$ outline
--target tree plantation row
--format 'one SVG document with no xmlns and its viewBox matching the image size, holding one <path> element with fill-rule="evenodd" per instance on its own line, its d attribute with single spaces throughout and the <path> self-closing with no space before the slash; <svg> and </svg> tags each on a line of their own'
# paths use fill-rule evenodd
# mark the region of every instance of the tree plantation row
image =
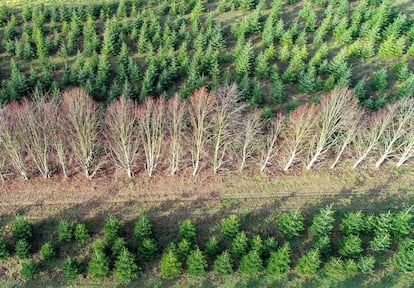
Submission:
<svg viewBox="0 0 414 288">
<path fill-rule="evenodd" d="M 340 0 L 284 1 L 280 0 L 240 1 L 163 0 L 137 1 L 122 0 L 84 5 L 24 5 L 20 8 L 2 7 L 0 15 L 0 56 L 6 65 L 1 65 L 0 103 L 19 99 L 35 88 L 56 93 L 69 87 L 83 87 L 96 101 L 109 102 L 122 95 L 142 101 L 148 96 L 166 93 L 171 96 L 178 89 L 180 95 L 188 96 L 197 88 L 204 86 L 214 89 L 226 82 L 237 82 L 244 100 L 255 106 L 284 106 L 288 110 L 297 106 L 296 95 L 332 90 L 336 87 L 355 87 L 360 106 L 375 110 L 397 99 L 413 94 L 414 88 L 414 76 L 411 70 L 414 53 L 414 27 L 412 19 L 391 5 L 391 1 L 373 0 L 356 1 Z"/>
<path fill-rule="evenodd" d="M 49 99 L 43 95 L 34 95 L 34 101 L 12 102 L 0 110 L 0 169 L 3 180 L 10 171 L 26 179 L 39 173 L 46 178 L 60 171 L 66 178 L 77 171 L 82 171 L 86 177 L 92 178 L 99 170 L 107 173 L 120 168 L 130 177 L 144 169 L 149 177 L 160 171 L 168 171 L 172 175 L 191 168 L 193 176 L 203 169 L 211 169 L 216 173 L 223 169 L 243 172 L 248 168 L 258 167 L 262 172 L 270 169 L 284 171 L 303 166 L 309 169 L 324 165 L 334 169 L 340 161 L 355 168 L 366 163 L 377 168 L 387 161 L 399 167 L 414 157 L 414 98 L 404 98 L 375 112 L 368 113 L 359 108 L 352 91 L 348 89 L 336 89 L 321 98 L 320 104 L 301 105 L 288 115 L 279 114 L 271 118 L 247 107 L 240 99 L 236 84 L 220 86 L 216 92 L 211 92 L 203 87 L 194 91 L 187 101 L 180 98 L 177 94 L 169 99 L 163 97 L 147 98 L 141 105 L 124 97 L 114 101 L 106 108 L 97 105 L 83 89 L 75 88 L 64 92 L 60 100 Z"/>
<path fill-rule="evenodd" d="M 414 240 L 408 236 L 412 234 L 412 207 L 396 211 L 377 214 L 367 214 L 360 211 L 348 212 L 337 218 L 332 206 L 321 209 L 313 215 L 307 215 L 310 221 L 306 221 L 303 212 L 299 210 L 274 213 L 271 223 L 276 234 L 254 234 L 244 230 L 238 217 L 234 215 L 222 219 L 215 234 L 209 236 L 202 242 L 195 225 L 191 220 L 183 220 L 178 226 L 177 235 L 168 235 L 166 246 L 161 247 L 156 239 L 151 222 L 145 214 L 141 214 L 135 222 L 132 233 L 125 230 L 117 217 L 108 215 L 100 232 L 93 236 L 85 224 L 61 219 L 57 225 L 49 228 L 50 236 L 46 242 L 37 243 L 40 251 L 33 251 L 32 241 L 39 238 L 31 223 L 19 214 L 11 224 L 8 232 L 14 241 L 0 237 L 0 259 L 6 261 L 10 257 L 13 243 L 16 256 L 21 259 L 29 259 L 21 264 L 20 275 L 26 278 L 34 277 L 41 267 L 47 273 L 48 262 L 58 258 L 55 262 L 66 279 L 76 279 L 80 273 L 85 273 L 93 280 L 98 280 L 109 276 L 112 270 L 116 279 L 123 281 L 131 281 L 138 277 L 138 272 L 153 273 L 145 270 L 149 264 L 159 259 L 156 270 L 163 279 L 178 276 L 184 270 L 188 275 L 203 276 L 210 270 L 219 275 L 226 275 L 234 273 L 249 275 L 266 274 L 271 277 L 282 278 L 289 274 L 301 277 L 320 277 L 335 281 L 342 281 L 360 274 L 371 275 L 384 267 L 388 267 L 401 275 L 414 272 Z M 60 254 L 59 247 L 66 247 Z M 336 228 L 336 219 L 341 220 Z M 82 260 L 87 265 L 80 265 Z"/>
</svg>

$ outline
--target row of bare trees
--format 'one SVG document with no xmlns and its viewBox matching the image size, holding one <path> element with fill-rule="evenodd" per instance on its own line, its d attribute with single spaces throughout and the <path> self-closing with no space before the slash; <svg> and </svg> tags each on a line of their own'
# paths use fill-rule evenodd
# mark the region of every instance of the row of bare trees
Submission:
<svg viewBox="0 0 414 288">
<path fill-rule="evenodd" d="M 213 93 L 203 87 L 197 90 L 185 101 L 176 95 L 167 100 L 163 97 L 146 99 L 140 106 L 134 101 L 123 97 L 113 102 L 105 109 L 95 103 L 84 90 L 77 88 L 64 92 L 60 100 L 52 100 L 42 95 L 33 97 L 33 101 L 26 100 L 10 104 L 0 109 L 0 177 L 4 180 L 10 171 L 16 173 L 26 180 L 36 171 L 46 178 L 59 171 L 67 178 L 76 171 L 81 171 L 88 178 L 94 177 L 98 171 L 106 171 L 115 164 L 117 169 L 124 170 L 129 177 L 133 177 L 135 172 L 144 169 L 149 177 L 166 168 L 173 175 L 192 166 L 192 174 L 196 175 L 202 169 L 209 167 L 216 173 L 223 169 L 237 170 L 241 173 L 248 167 L 258 167 L 261 172 L 271 168 L 287 171 L 300 164 L 309 169 L 327 163 L 333 168 L 344 158 L 355 168 L 365 162 L 372 162 L 377 168 L 391 158 L 397 167 L 414 157 L 414 98 L 405 98 L 374 113 L 363 112 L 358 106 L 351 90 L 347 89 L 338 89 L 323 97 L 319 104 L 300 106 L 288 115 L 277 114 L 273 119 L 263 119 L 258 111 L 250 111 L 240 100 L 237 88 L 234 84 L 221 87 Z"/>
</svg>

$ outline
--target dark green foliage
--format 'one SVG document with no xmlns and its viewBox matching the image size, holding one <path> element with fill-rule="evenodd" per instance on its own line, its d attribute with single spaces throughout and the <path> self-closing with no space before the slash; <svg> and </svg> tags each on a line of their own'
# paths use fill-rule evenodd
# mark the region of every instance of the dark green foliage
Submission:
<svg viewBox="0 0 414 288">
<path fill-rule="evenodd" d="M 231 247 L 231 250 L 232 254 L 238 257 L 241 257 L 247 253 L 249 239 L 247 237 L 245 232 L 243 231 L 237 234 L 233 240 Z"/>
<path fill-rule="evenodd" d="M 27 221 L 22 215 L 17 215 L 12 225 L 12 233 L 13 237 L 16 241 L 21 240 L 25 240 L 30 241 L 33 235 L 33 228 L 32 224 Z"/>
<path fill-rule="evenodd" d="M 66 279 L 75 279 L 80 272 L 81 272 L 80 265 L 80 264 L 76 258 L 72 257 L 66 257 L 63 263 L 63 274 Z"/>
<path fill-rule="evenodd" d="M 289 242 L 285 242 L 282 247 L 280 247 L 277 251 L 271 252 L 266 269 L 267 273 L 271 275 L 279 277 L 284 275 L 290 268 L 289 264 L 290 264 L 291 260 L 290 259 L 290 254 L 291 250 Z"/>
<path fill-rule="evenodd" d="M 69 242 L 71 241 L 73 237 L 73 233 L 74 227 L 73 222 L 68 221 L 68 220 L 63 219 L 59 221 L 57 230 L 58 232 L 58 237 L 59 241 L 64 242 Z"/>
<path fill-rule="evenodd" d="M 387 70 L 384 68 L 382 68 L 375 73 L 374 73 L 372 78 L 370 82 L 370 86 L 372 90 L 376 91 L 380 91 L 384 90 L 387 86 L 388 85 L 387 76 Z"/>
<path fill-rule="evenodd" d="M 21 259 L 27 258 L 30 256 L 31 250 L 32 249 L 31 245 L 27 240 L 21 239 L 16 242 L 15 247 L 16 256 L 20 258 Z"/>
<path fill-rule="evenodd" d="M 264 248 L 263 240 L 262 239 L 260 235 L 254 235 L 250 242 L 250 249 L 253 250 L 257 251 L 259 255 L 262 255 Z"/>
<path fill-rule="evenodd" d="M 214 257 L 220 252 L 219 243 L 216 237 L 213 236 L 209 237 L 209 238 L 205 244 L 204 249 L 205 253 L 210 257 Z"/>
<path fill-rule="evenodd" d="M 259 272 L 263 269 L 263 262 L 258 252 L 254 250 L 252 250 L 246 255 L 245 255 L 241 258 L 238 270 L 241 274 L 253 275 L 258 273 Z"/>
<path fill-rule="evenodd" d="M 139 241 L 137 250 L 138 252 L 138 256 L 144 260 L 151 260 L 155 257 L 158 250 L 158 248 L 157 244 L 155 240 L 151 238 L 146 238 L 140 241 Z"/>
<path fill-rule="evenodd" d="M 194 224 L 189 220 L 187 219 L 180 223 L 179 228 L 179 236 L 184 239 L 186 239 L 191 242 L 192 241 L 194 240 L 196 236 L 196 232 Z"/>
<path fill-rule="evenodd" d="M 274 237 L 269 237 L 265 239 L 263 243 L 263 251 L 264 257 L 269 257 L 271 253 L 272 252 L 276 251 L 278 244 Z"/>
<path fill-rule="evenodd" d="M 25 278 L 31 278 L 37 274 L 39 270 L 39 266 L 37 262 L 35 260 L 31 259 L 28 260 L 22 263 L 20 271 L 21 276 Z"/>
<path fill-rule="evenodd" d="M 89 239 L 90 237 L 89 232 L 85 224 L 81 223 L 76 223 L 75 226 L 73 234 L 76 241 L 83 243 Z"/>
<path fill-rule="evenodd" d="M 388 233 L 392 230 L 393 214 L 389 211 L 385 213 L 381 213 L 373 218 L 371 222 L 375 233 L 377 234 L 382 233 Z"/>
<path fill-rule="evenodd" d="M 222 218 L 221 224 L 220 231 L 223 236 L 230 239 L 233 238 L 239 233 L 240 229 L 240 223 L 237 216 L 236 215 L 232 215 L 228 217 L 223 219 Z"/>
<path fill-rule="evenodd" d="M 308 252 L 297 261 L 296 269 L 296 273 L 302 276 L 311 276 L 316 273 L 319 268 L 321 264 L 320 254 L 318 249 L 310 249 Z"/>
<path fill-rule="evenodd" d="M 173 251 L 169 251 L 165 253 L 164 253 L 161 259 L 160 266 L 160 273 L 162 278 L 171 278 L 179 275 L 181 271 L 181 268 L 182 264 L 178 259 L 178 258 Z"/>
<path fill-rule="evenodd" d="M 413 206 L 406 208 L 393 214 L 392 221 L 392 227 L 390 232 L 395 236 L 395 237 L 400 238 L 407 235 L 412 231 L 413 225 L 413 220 L 414 216 L 412 211 L 414 206 Z"/>
<path fill-rule="evenodd" d="M 53 243 L 49 242 L 47 242 L 43 244 L 40 250 L 40 255 L 42 260 L 47 260 L 52 259 L 56 257 L 56 250 Z"/>
<path fill-rule="evenodd" d="M 117 278 L 118 279 L 122 281 L 129 281 L 137 277 L 138 266 L 135 262 L 134 255 L 130 252 L 129 252 L 127 248 L 124 247 L 120 253 L 115 263 L 115 266 L 114 273 Z"/>
<path fill-rule="evenodd" d="M 361 238 L 357 235 L 351 235 L 353 234 L 350 235 L 345 237 L 340 240 L 339 245 L 339 253 L 344 256 L 350 257 L 357 258 L 362 251 L 363 251 L 362 246 L 362 242 Z"/>
<path fill-rule="evenodd" d="M 346 235 L 355 234 L 355 235 L 359 234 L 364 231 L 364 224 L 366 220 L 365 219 L 364 214 L 360 211 L 356 211 L 358 212 L 347 212 L 342 219 L 342 221 L 339 227 L 340 230 Z"/>
<path fill-rule="evenodd" d="M 371 274 L 373 271 L 374 270 L 376 261 L 374 257 L 372 256 L 361 256 L 358 260 L 358 261 L 357 265 L 362 274 Z"/>
<path fill-rule="evenodd" d="M 207 262 L 203 253 L 198 249 L 195 250 L 191 251 L 187 258 L 186 265 L 187 263 L 187 273 L 194 276 L 203 276 L 206 274 Z"/>
<path fill-rule="evenodd" d="M 117 238 L 119 237 L 119 229 L 120 227 L 119 220 L 115 217 L 111 215 L 108 215 L 106 219 L 105 224 L 103 228 L 103 233 L 107 242 L 112 242 Z"/>
<path fill-rule="evenodd" d="M 301 92 L 309 93 L 318 91 L 319 90 L 321 86 L 321 82 L 320 78 L 316 76 L 316 70 L 314 66 L 309 66 L 307 70 L 306 71 L 302 71 L 299 76 L 299 88 Z"/>
<path fill-rule="evenodd" d="M 191 243 L 186 239 L 182 239 L 177 245 L 177 254 L 180 258 L 181 260 L 185 260 L 189 254 L 189 253 L 191 249 Z"/>
<path fill-rule="evenodd" d="M 108 274 L 110 269 L 109 264 L 110 262 L 108 257 L 105 252 L 105 246 L 104 242 L 100 240 L 96 240 L 93 244 L 92 252 L 90 260 L 88 264 L 88 275 L 93 279 L 98 279 L 106 277 Z"/>
<path fill-rule="evenodd" d="M 214 262 L 213 269 L 216 274 L 221 275 L 228 275 L 232 273 L 233 273 L 233 267 L 231 259 L 231 257 L 228 251 L 226 250 L 220 254 Z"/>
<path fill-rule="evenodd" d="M 326 235 L 325 235 L 317 238 L 314 242 L 312 246 L 312 248 L 315 248 L 319 250 L 321 254 L 325 255 L 331 252 L 331 241 L 330 236 Z"/>
<path fill-rule="evenodd" d="M 4 238 L 0 237 L 0 260 L 3 260 L 8 258 L 10 254 L 8 247 L 7 241 Z"/>
<path fill-rule="evenodd" d="M 112 255 L 116 257 L 120 255 L 120 254 L 123 250 L 123 249 L 127 247 L 127 243 L 124 238 L 120 237 L 119 237 L 114 240 L 111 248 L 112 254 Z"/>
<path fill-rule="evenodd" d="M 334 211 L 332 210 L 332 206 L 324 208 L 323 208 L 313 217 L 311 227 L 310 225 L 309 231 L 310 235 L 315 237 L 319 237 L 323 236 L 328 235 L 330 234 L 333 228 L 333 224 L 335 220 L 334 217 Z"/>
<path fill-rule="evenodd" d="M 152 225 L 146 214 L 143 214 L 139 216 L 135 223 L 134 230 L 134 235 L 137 240 L 142 240 L 147 238 L 151 238 L 152 234 Z"/>
<path fill-rule="evenodd" d="M 298 237 L 303 232 L 304 228 L 304 223 L 303 225 L 304 218 L 302 214 L 299 210 L 296 210 L 288 212 L 281 214 L 278 218 L 278 225 L 277 223 L 278 229 L 286 238 L 291 239 L 295 237 Z"/>
<path fill-rule="evenodd" d="M 409 273 L 414 272 L 414 240 L 409 238 L 405 238 L 399 243 L 397 253 L 394 254 L 393 259 L 393 263 L 396 270 L 402 273 Z"/>
<path fill-rule="evenodd" d="M 383 232 L 378 232 L 380 233 L 376 233 L 373 239 L 369 242 L 369 246 L 372 251 L 377 252 L 383 252 L 390 248 L 391 242 L 391 236 L 389 233 Z"/>
</svg>

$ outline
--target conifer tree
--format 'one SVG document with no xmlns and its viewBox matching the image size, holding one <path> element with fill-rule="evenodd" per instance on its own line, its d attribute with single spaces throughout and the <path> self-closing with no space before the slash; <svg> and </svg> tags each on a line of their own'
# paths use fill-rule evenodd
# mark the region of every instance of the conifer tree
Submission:
<svg viewBox="0 0 414 288">
<path fill-rule="evenodd" d="M 196 250 L 191 251 L 187 259 L 186 263 L 188 268 L 187 269 L 187 273 L 194 276 L 204 276 L 206 273 L 205 269 L 207 268 L 207 262 L 202 252 L 197 248 Z"/>
<path fill-rule="evenodd" d="M 271 252 L 266 269 L 267 273 L 273 276 L 283 276 L 290 268 L 289 263 L 291 262 L 290 258 L 290 254 L 291 250 L 289 242 L 285 242 L 282 247 L 281 247 L 276 251 Z"/>
<path fill-rule="evenodd" d="M 231 257 L 228 251 L 226 251 L 228 250 L 224 251 L 218 256 L 214 262 L 213 269 L 216 274 L 221 275 L 227 275 L 233 273 L 233 267 L 231 259 Z"/>
<path fill-rule="evenodd" d="M 118 257 L 116 262 L 115 263 L 115 270 L 114 268 L 115 275 L 119 280 L 124 281 L 129 281 L 133 279 L 137 276 L 138 267 L 136 263 L 135 262 L 134 255 L 130 252 L 129 252 L 127 248 L 124 247 Z"/>
<path fill-rule="evenodd" d="M 176 276 L 180 274 L 181 270 L 182 263 L 178 260 L 178 258 L 173 251 L 169 251 L 164 253 L 161 259 L 160 265 L 160 269 L 161 277 L 164 278 L 171 278 Z"/>
<path fill-rule="evenodd" d="M 88 275 L 93 279 L 98 279 L 106 277 L 108 275 L 110 268 L 109 264 L 110 264 L 109 258 L 108 257 L 105 253 L 105 244 L 100 240 L 96 240 L 93 244 L 91 258 L 88 264 Z"/>
<path fill-rule="evenodd" d="M 240 262 L 239 266 L 238 271 L 243 274 L 252 275 L 256 274 L 262 270 L 263 268 L 263 262 L 259 254 L 256 250 L 251 250 L 248 254 L 243 256 Z"/>
<path fill-rule="evenodd" d="M 299 275 L 304 276 L 311 276 L 316 273 L 319 268 L 321 263 L 320 254 L 318 249 L 310 249 L 305 255 L 300 258 L 299 259 L 296 266 L 296 271 Z"/>
</svg>

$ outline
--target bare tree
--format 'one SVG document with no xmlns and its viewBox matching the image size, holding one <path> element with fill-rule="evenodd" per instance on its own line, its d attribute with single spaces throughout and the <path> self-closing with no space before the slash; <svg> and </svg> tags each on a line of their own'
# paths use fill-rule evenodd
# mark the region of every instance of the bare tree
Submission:
<svg viewBox="0 0 414 288">
<path fill-rule="evenodd" d="M 284 140 L 282 146 L 281 157 L 280 159 L 283 166 L 283 170 L 286 171 L 290 169 L 290 168 L 304 152 L 306 148 L 314 130 L 315 124 L 318 120 L 318 116 L 317 112 L 316 105 L 313 104 L 309 106 L 300 106 L 297 108 L 290 114 L 285 131 Z"/>
<path fill-rule="evenodd" d="M 52 120 L 51 116 L 54 111 L 54 102 L 47 102 L 47 97 L 44 95 L 40 95 L 38 91 L 33 94 L 34 100 L 32 103 L 27 100 L 24 100 L 21 105 L 23 113 L 16 115 L 18 119 L 17 125 L 20 125 L 26 136 L 27 137 L 22 137 L 22 141 L 28 154 L 29 154 L 38 170 L 44 178 L 49 178 L 52 174 L 50 164 L 52 142 L 50 138 L 50 133 L 52 126 Z"/>
<path fill-rule="evenodd" d="M 7 155 L 5 147 L 4 148 L 3 143 L 0 137 L 0 180 L 4 181 L 6 179 L 7 169 Z M 0 123 L 0 127 L 2 126 Z"/>
<path fill-rule="evenodd" d="M 240 153 L 240 161 L 239 172 L 241 173 L 246 165 L 247 159 L 251 158 L 256 151 L 258 147 L 259 141 L 258 137 L 262 128 L 260 114 L 258 111 L 253 111 L 255 112 L 249 114 L 244 120 L 241 124 L 241 128 L 240 128 L 242 132 L 239 138 L 241 148 Z"/>
<path fill-rule="evenodd" d="M 393 122 L 397 109 L 396 105 L 388 105 L 379 111 L 368 117 L 364 121 L 364 125 L 357 132 L 354 144 L 354 149 L 358 157 L 356 161 L 353 166 L 354 169 L 367 158 L 373 149 L 377 147 L 381 138 Z"/>
<path fill-rule="evenodd" d="M 210 139 L 208 132 L 212 128 L 211 115 L 214 110 L 215 104 L 215 97 L 209 93 L 205 87 L 202 87 L 193 92 L 193 93 L 190 97 L 188 109 L 189 113 L 190 128 L 189 137 L 189 146 L 192 158 L 193 171 L 193 175 L 197 174 L 200 168 L 200 164 L 206 149 L 207 143 Z"/>
<path fill-rule="evenodd" d="M 137 109 L 138 125 L 139 134 L 144 149 L 146 160 L 146 169 L 149 176 L 153 176 L 160 161 L 161 151 L 164 139 L 165 101 L 163 97 L 160 97 L 157 101 L 150 97 L 147 97 L 143 104 Z"/>
<path fill-rule="evenodd" d="M 267 129 L 265 132 L 266 134 L 264 135 L 261 152 L 261 158 L 260 171 L 263 172 L 269 164 L 271 164 L 272 159 L 278 154 L 279 150 L 277 143 L 281 133 L 284 123 L 285 118 L 282 114 L 278 114 L 275 118 L 269 121 Z"/>
<path fill-rule="evenodd" d="M 91 179 L 101 167 L 103 163 L 99 157 L 102 151 L 99 149 L 100 127 L 100 118 L 98 112 L 98 106 L 88 94 L 83 89 L 75 88 L 68 91 L 64 92 L 63 96 L 64 100 L 65 108 L 72 134 L 72 145 L 74 154 L 82 169 L 86 177 Z"/>
<path fill-rule="evenodd" d="M 181 100 L 178 94 L 176 94 L 167 102 L 167 114 L 168 120 L 166 124 L 168 131 L 169 140 L 170 164 L 169 163 L 171 175 L 175 175 L 179 169 L 179 165 L 181 162 L 183 146 L 183 136 L 185 124 L 186 104 L 185 102 Z"/>
<path fill-rule="evenodd" d="M 340 135 L 349 128 L 349 123 L 352 122 L 352 117 L 354 116 L 354 112 L 357 108 L 357 104 L 350 89 L 335 89 L 329 94 L 322 98 L 321 102 L 318 106 L 319 110 L 319 125 L 316 126 L 313 144 L 310 148 L 310 152 L 311 158 L 306 167 L 307 169 L 311 169 L 317 161 L 319 161 L 333 146 L 337 145 Z"/>
<path fill-rule="evenodd" d="M 50 115 L 51 119 L 50 140 L 57 159 L 56 159 L 60 167 L 65 178 L 69 177 L 69 166 L 68 164 L 69 160 L 69 156 L 71 153 L 71 147 L 70 138 L 68 134 L 70 131 L 69 124 L 66 113 L 61 112 L 66 110 L 62 107 L 62 103 L 56 103 L 56 109 L 52 110 Z"/>
<path fill-rule="evenodd" d="M 396 165 L 398 168 L 410 159 L 414 157 L 414 118 L 412 118 L 410 122 L 410 125 L 408 126 L 407 133 L 404 138 L 402 145 L 400 145 L 400 150 L 401 155 Z"/>
<path fill-rule="evenodd" d="M 338 142 L 339 146 L 339 150 L 337 151 L 335 159 L 330 168 L 331 169 L 335 168 L 335 167 L 348 146 L 353 142 L 355 138 L 357 133 L 361 128 L 362 122 L 362 118 L 364 113 L 361 109 L 357 107 L 349 112 L 353 112 L 353 116 L 350 117 L 349 121 L 348 126 L 339 137 Z"/>
<path fill-rule="evenodd" d="M 213 121 L 212 137 L 213 151 L 213 172 L 216 174 L 225 162 L 225 157 L 231 144 L 237 137 L 237 127 L 240 123 L 241 112 L 245 107 L 245 105 L 239 103 L 239 93 L 237 89 L 237 85 L 233 83 L 232 85 L 226 85 L 219 87 L 216 93 L 216 104 L 212 115 Z"/>
<path fill-rule="evenodd" d="M 24 148 L 23 138 L 26 137 L 25 132 L 21 125 L 19 125 L 19 118 L 15 118 L 19 115 L 24 112 L 20 104 L 16 102 L 14 102 L 1 109 L 0 118 L 0 139 L 8 157 L 14 167 L 24 180 L 28 180 L 29 179 L 25 161 L 25 157 L 26 153 Z"/>
<path fill-rule="evenodd" d="M 105 136 L 107 141 L 107 145 L 111 151 L 112 157 L 116 165 L 126 170 L 128 177 L 132 178 L 134 169 L 140 144 L 137 131 L 137 107 L 134 101 L 121 96 L 120 99 L 113 101 L 106 110 L 105 119 Z"/>
<path fill-rule="evenodd" d="M 379 168 L 382 163 L 387 159 L 392 156 L 402 143 L 399 143 L 402 139 L 407 133 L 409 128 L 410 120 L 412 120 L 414 116 L 414 99 L 410 98 L 405 98 L 392 105 L 395 106 L 395 115 L 393 123 L 389 127 L 384 134 L 380 142 L 379 148 L 380 152 L 380 157 L 377 161 L 375 165 L 376 168 Z"/>
</svg>

